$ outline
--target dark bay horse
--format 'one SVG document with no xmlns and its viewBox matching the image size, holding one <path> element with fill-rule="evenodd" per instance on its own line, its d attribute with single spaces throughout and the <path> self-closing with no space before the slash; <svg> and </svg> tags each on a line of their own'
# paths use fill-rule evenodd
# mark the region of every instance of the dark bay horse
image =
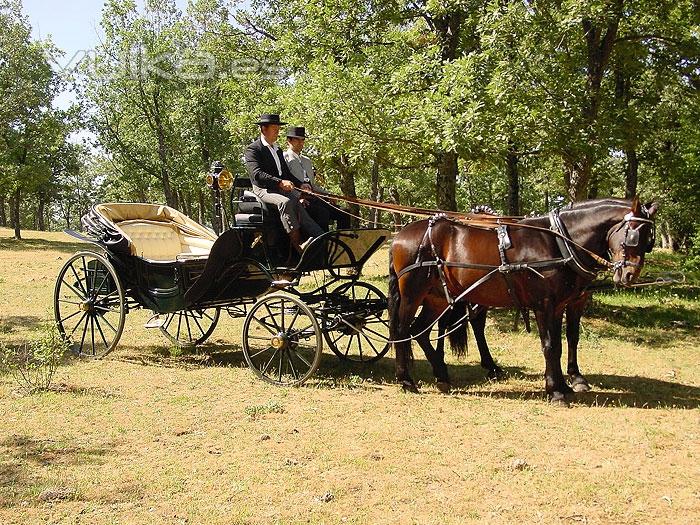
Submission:
<svg viewBox="0 0 700 525">
<path fill-rule="evenodd" d="M 631 285 L 640 274 L 646 252 L 653 247 L 655 204 L 643 206 L 636 197 L 634 200 L 602 199 L 582 202 L 545 216 L 507 222 L 507 229 L 496 227 L 495 219 L 486 222 L 470 221 L 466 224 L 438 218 L 411 223 L 395 235 L 390 252 L 389 307 L 391 340 L 395 341 L 397 379 L 407 390 L 418 391 L 408 369 L 412 357 L 410 337 L 415 335 L 430 362 L 440 390 L 448 391 L 450 382 L 441 346 L 434 350 L 425 331 L 456 298 L 458 306 L 439 322 L 444 330 L 448 318 L 454 321 L 457 312 L 480 305 L 469 320 L 475 332 L 483 365 L 495 376 L 500 371 L 488 352 L 483 333 L 487 307 L 514 307 L 533 310 L 537 321 L 545 363 L 545 391 L 553 401 L 563 402 L 573 391 L 564 379 L 560 361 L 562 350 L 562 318 L 567 306 L 575 319 L 570 336 L 577 335 L 582 302 L 586 287 L 601 270 L 612 269 L 614 284 Z M 450 337 L 459 352 L 463 350 L 466 340 L 466 331 L 454 330 Z M 568 371 L 572 375 L 580 374 L 577 365 Z"/>
</svg>

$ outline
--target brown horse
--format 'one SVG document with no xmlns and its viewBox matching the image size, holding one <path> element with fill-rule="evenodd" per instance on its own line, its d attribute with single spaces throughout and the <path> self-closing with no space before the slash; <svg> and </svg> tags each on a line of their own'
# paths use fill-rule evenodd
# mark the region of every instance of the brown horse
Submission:
<svg viewBox="0 0 700 525">
<path fill-rule="evenodd" d="M 436 352 L 427 338 L 428 327 L 454 302 L 453 311 L 440 319 L 441 329 L 445 329 L 448 319 L 455 320 L 457 310 L 481 306 L 469 319 L 477 337 L 482 363 L 495 376 L 501 371 L 491 358 L 482 334 L 487 307 L 514 307 L 534 310 L 545 360 L 545 390 L 553 401 L 563 402 L 574 391 L 565 382 L 560 363 L 561 353 L 562 317 L 568 305 L 577 306 L 587 286 L 601 270 L 612 269 L 614 283 L 628 286 L 636 280 L 643 266 L 645 253 L 653 247 L 655 204 L 643 206 L 636 197 L 633 201 L 602 199 L 579 203 L 545 216 L 507 222 L 507 228 L 496 228 L 495 222 L 472 221 L 477 227 L 438 217 L 409 224 L 394 237 L 390 254 L 389 306 L 390 332 L 396 351 L 396 377 L 406 390 L 418 391 L 408 369 L 412 357 L 410 337 L 416 338 L 431 364 L 440 390 L 449 390 L 450 382 L 441 347 Z M 459 352 L 464 346 L 467 334 L 454 330 L 450 337 Z M 572 336 L 577 334 L 581 308 L 570 311 L 577 317 Z M 574 347 L 575 370 L 568 370 L 571 375 L 579 374 Z"/>
</svg>

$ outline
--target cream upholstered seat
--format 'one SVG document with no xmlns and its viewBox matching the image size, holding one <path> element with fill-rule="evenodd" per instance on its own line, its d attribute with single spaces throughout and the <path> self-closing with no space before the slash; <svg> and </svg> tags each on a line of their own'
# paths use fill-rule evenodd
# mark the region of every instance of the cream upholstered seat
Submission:
<svg viewBox="0 0 700 525">
<path fill-rule="evenodd" d="M 96 205 L 96 210 L 119 229 L 129 241 L 132 254 L 146 259 L 160 261 L 171 261 L 188 258 L 207 257 L 217 237 L 210 231 L 183 214 L 167 206 L 137 203 L 111 203 Z"/>
</svg>

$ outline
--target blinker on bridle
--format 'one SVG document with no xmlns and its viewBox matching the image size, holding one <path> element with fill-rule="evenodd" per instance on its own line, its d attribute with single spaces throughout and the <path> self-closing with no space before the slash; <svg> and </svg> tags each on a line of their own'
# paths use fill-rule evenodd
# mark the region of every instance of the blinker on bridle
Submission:
<svg viewBox="0 0 700 525">
<path fill-rule="evenodd" d="M 607 237 L 609 245 L 610 238 L 624 227 L 625 228 L 624 237 L 620 244 L 623 252 L 623 260 L 613 263 L 613 271 L 629 266 L 636 267 L 641 267 L 641 264 L 630 262 L 628 259 L 627 248 L 639 246 L 641 228 L 646 224 L 650 224 L 650 234 L 644 250 L 647 253 L 651 252 L 655 243 L 655 225 L 654 221 L 648 218 L 635 216 L 633 212 L 629 212 L 616 227 L 610 231 Z M 633 221 L 642 223 L 633 228 L 630 223 Z"/>
</svg>

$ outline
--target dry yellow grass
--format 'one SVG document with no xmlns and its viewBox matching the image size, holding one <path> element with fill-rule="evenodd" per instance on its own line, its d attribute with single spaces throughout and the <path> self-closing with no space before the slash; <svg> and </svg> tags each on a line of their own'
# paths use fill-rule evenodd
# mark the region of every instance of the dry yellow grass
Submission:
<svg viewBox="0 0 700 525">
<path fill-rule="evenodd" d="M 278 389 L 255 379 L 242 364 L 239 321 L 223 318 L 212 339 L 197 355 L 168 357 L 169 346 L 159 332 L 142 328 L 148 313 L 129 313 L 121 346 L 103 361 L 73 361 L 60 369 L 55 391 L 21 397 L 9 377 L 0 378 L 0 523 L 212 523 L 562 523 L 697 523 L 700 519 L 700 377 L 698 328 L 676 329 L 670 326 L 640 337 L 639 332 L 601 318 L 588 321 L 580 352 L 582 368 L 594 384 L 594 391 L 579 397 L 570 410 L 551 406 L 543 398 L 542 360 L 536 335 L 501 331 L 508 316 L 495 316 L 486 329 L 495 357 L 512 374 L 505 382 L 487 383 L 471 348 L 466 362 L 450 361 L 457 392 L 443 396 L 431 385 L 429 368 L 418 353 L 416 376 L 425 382 L 422 395 L 407 395 L 391 382 L 393 363 L 391 354 L 368 370 L 345 366 L 326 351 L 317 379 L 298 389 Z M 13 344 L 28 339 L 50 315 L 55 275 L 76 247 L 65 234 L 25 232 L 26 242 L 11 241 L 9 230 L 0 229 L 0 341 Z M 380 253 L 368 272 L 381 277 L 385 273 L 386 253 Z"/>
</svg>

